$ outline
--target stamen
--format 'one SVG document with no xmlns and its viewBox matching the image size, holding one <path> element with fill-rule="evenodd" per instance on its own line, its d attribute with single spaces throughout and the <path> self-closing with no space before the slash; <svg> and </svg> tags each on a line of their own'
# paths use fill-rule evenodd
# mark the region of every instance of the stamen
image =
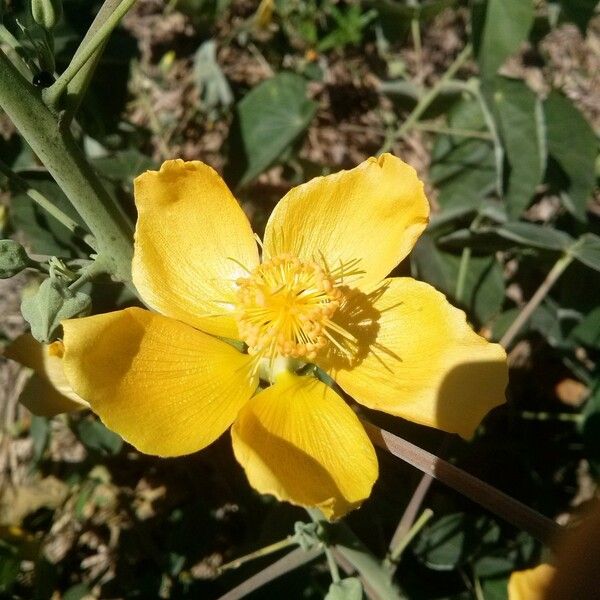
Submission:
<svg viewBox="0 0 600 600">
<path fill-rule="evenodd" d="M 307 362 L 313 361 L 319 351 L 330 342 L 346 355 L 351 355 L 358 341 L 340 325 L 331 320 L 343 299 L 343 293 L 324 262 L 303 261 L 290 254 L 281 254 L 267 260 L 253 270 L 249 277 L 241 277 L 236 282 L 239 287 L 237 295 L 237 322 L 240 335 L 247 345 L 250 354 L 268 358 L 270 365 L 279 357 L 297 358 Z M 350 269 L 354 268 L 358 261 L 350 261 Z M 335 339 L 334 334 L 342 339 Z"/>
</svg>

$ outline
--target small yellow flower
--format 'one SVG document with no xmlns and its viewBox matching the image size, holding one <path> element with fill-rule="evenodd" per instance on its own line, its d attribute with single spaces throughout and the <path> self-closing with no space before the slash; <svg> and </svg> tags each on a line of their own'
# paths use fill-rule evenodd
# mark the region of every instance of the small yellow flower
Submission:
<svg viewBox="0 0 600 600">
<path fill-rule="evenodd" d="M 65 376 L 62 361 L 64 350 L 62 342 L 58 341 L 51 344 L 45 345 L 38 342 L 29 334 L 23 334 L 14 340 L 4 351 L 2 355 L 23 365 L 33 370 L 34 374 L 29 380 L 20 397 L 21 401 L 33 414 L 50 417 L 61 413 L 81 410 L 90 406 L 74 393 Z"/>
<path fill-rule="evenodd" d="M 368 497 L 379 472 L 375 451 L 355 413 L 333 389 L 299 366 L 314 363 L 333 378 L 342 389 L 365 406 L 469 437 L 489 409 L 503 402 L 507 375 L 504 350 L 475 334 L 466 323 L 465 316 L 429 285 L 407 278 L 384 278 L 409 252 L 428 222 L 429 206 L 414 169 L 388 154 L 367 160 L 355 169 L 316 179 L 292 189 L 275 208 L 267 224 L 260 258 L 256 239 L 240 206 L 215 170 L 200 162 L 166 161 L 158 172 L 148 172 L 135 179 L 135 195 L 138 214 L 132 277 L 141 296 L 156 313 L 136 308 L 64 322 L 64 370 L 74 390 L 87 401 L 106 425 L 143 452 L 164 456 L 190 454 L 210 444 L 232 425 L 233 450 L 255 489 L 302 506 L 319 506 L 330 519 L 340 517 Z M 220 338 L 244 341 L 245 353 Z M 258 391 L 260 378 L 267 387 Z"/>
<path fill-rule="evenodd" d="M 555 567 L 547 564 L 541 564 L 534 568 L 521 571 L 516 571 L 511 574 L 508 586 L 508 594 L 509 600 L 550 600 L 551 597 L 549 593 L 550 587 L 556 573 Z"/>
</svg>

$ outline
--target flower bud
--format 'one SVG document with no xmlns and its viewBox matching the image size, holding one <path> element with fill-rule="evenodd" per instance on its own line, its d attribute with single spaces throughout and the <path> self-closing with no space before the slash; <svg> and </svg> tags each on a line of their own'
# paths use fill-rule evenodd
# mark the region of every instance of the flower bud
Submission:
<svg viewBox="0 0 600 600">
<path fill-rule="evenodd" d="M 0 279 L 4 279 L 12 277 L 20 272 L 32 263 L 23 246 L 14 240 L 10 239 L 4 239 L 0 241 Z"/>
<path fill-rule="evenodd" d="M 42 343 L 49 343 L 55 340 L 62 320 L 88 315 L 91 310 L 91 298 L 85 293 L 71 291 L 65 283 L 58 279 L 49 278 L 43 281 L 38 290 L 32 296 L 24 297 L 21 306 L 22 315 L 31 327 L 31 333 L 36 340 Z"/>
<path fill-rule="evenodd" d="M 51 30 L 55 27 L 62 16 L 63 9 L 62 4 L 62 0 L 31 0 L 31 8 L 33 19 L 36 23 L 47 30 Z"/>
</svg>

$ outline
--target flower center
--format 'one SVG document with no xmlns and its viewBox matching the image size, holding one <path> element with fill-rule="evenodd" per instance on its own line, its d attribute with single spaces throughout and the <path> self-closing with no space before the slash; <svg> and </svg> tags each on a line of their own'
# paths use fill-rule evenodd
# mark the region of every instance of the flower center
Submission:
<svg viewBox="0 0 600 600">
<path fill-rule="evenodd" d="M 254 269 L 248 278 L 238 278 L 238 307 L 237 322 L 240 335 L 248 346 L 249 353 L 272 359 L 278 356 L 297 358 L 312 362 L 319 350 L 332 341 L 331 332 L 340 328 L 330 320 L 342 300 L 342 291 L 337 287 L 335 277 L 316 263 L 303 261 L 292 255 L 283 254 L 264 262 Z"/>
</svg>

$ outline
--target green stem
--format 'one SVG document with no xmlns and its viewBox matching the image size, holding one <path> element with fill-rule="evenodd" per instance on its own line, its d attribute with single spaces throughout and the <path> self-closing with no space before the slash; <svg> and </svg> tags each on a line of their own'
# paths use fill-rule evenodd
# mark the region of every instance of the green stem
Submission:
<svg viewBox="0 0 600 600">
<path fill-rule="evenodd" d="M 23 78 L 0 49 L 0 105 L 64 192 L 96 239 L 98 253 L 104 255 L 110 264 L 110 270 L 114 277 L 123 281 L 129 281 L 131 277 L 132 243 L 132 231 L 119 209 L 84 156 L 68 129 L 64 128 L 45 105 L 36 89 Z"/>
<path fill-rule="evenodd" d="M 338 567 L 335 559 L 331 550 L 327 547 L 325 547 L 324 550 L 333 583 L 337 583 L 341 580 Z"/>
<path fill-rule="evenodd" d="M 490 133 L 483 131 L 460 129 L 441 126 L 433 123 L 427 123 L 423 122 L 421 123 L 415 123 L 414 127 L 423 131 L 458 137 L 462 137 L 486 140 L 493 141 L 493 137 Z"/>
<path fill-rule="evenodd" d="M 82 48 L 81 46 L 67 68 L 56 81 L 53 85 L 45 90 L 43 95 L 47 106 L 56 107 L 61 97 L 67 88 L 68 85 L 85 65 L 103 45 L 112 31 L 118 24 L 123 17 L 131 8 L 136 0 L 122 0 L 107 17 L 106 19 L 91 36 Z"/>
<path fill-rule="evenodd" d="M 332 541 L 335 545 L 330 548 L 334 555 L 338 555 L 355 569 L 360 576 L 366 589 L 371 591 L 375 597 L 385 600 L 401 600 L 402 596 L 393 582 L 389 571 L 383 567 L 382 563 L 368 550 L 344 522 L 338 521 L 332 524 L 325 519 L 320 510 L 313 508 L 306 508 L 313 522 L 323 522 L 328 523 L 335 533 L 335 537 Z"/>
<path fill-rule="evenodd" d="M 420 27 L 420 23 L 418 18 L 413 18 L 411 21 L 411 34 L 413 41 L 414 48 L 417 58 L 417 62 L 420 67 L 422 60 L 422 43 Z"/>
<path fill-rule="evenodd" d="M 391 551 L 389 556 L 384 563 L 385 566 L 393 570 L 395 566 L 399 561 L 404 551 L 420 531 L 434 515 L 433 511 L 430 509 L 425 509 L 417 521 L 412 526 L 407 533 Z"/>
<path fill-rule="evenodd" d="M 472 48 L 471 44 L 467 44 L 437 83 L 422 97 L 404 122 L 395 133 L 387 138 L 379 152 L 382 153 L 389 151 L 396 140 L 404 136 L 418 121 L 443 89 L 446 84 L 452 79 L 457 72 L 470 57 L 472 53 Z"/>
<path fill-rule="evenodd" d="M 92 249 L 95 249 L 95 242 L 88 233 L 83 230 L 81 226 L 57 207 L 45 196 L 37 190 L 29 185 L 27 181 L 14 172 L 0 159 L 0 172 L 6 176 L 11 184 L 25 194 L 44 210 L 59 222 L 67 229 L 84 240 L 89 244 Z"/>
<path fill-rule="evenodd" d="M 456 303 L 461 304 L 463 301 L 466 279 L 470 260 L 471 259 L 472 251 L 470 247 L 464 247 L 462 251 L 459 267 L 455 292 Z"/>
<path fill-rule="evenodd" d="M 94 52 L 90 58 L 68 84 L 64 102 L 67 115 L 65 118 L 69 121 L 78 109 L 103 52 L 108 40 L 105 40 Z M 94 35 L 107 20 L 120 4 L 121 0 L 105 0 L 89 28 L 75 53 L 74 57 L 78 56 L 88 44 Z"/>
<path fill-rule="evenodd" d="M 235 569 L 248 562 L 268 555 L 277 552 L 282 549 L 286 548 L 296 543 L 294 537 L 290 536 L 284 539 L 264 547 L 258 550 L 243 556 L 223 565 L 219 569 L 219 574 L 220 574 L 229 569 Z"/>
<path fill-rule="evenodd" d="M 492 137 L 494 148 L 495 168 L 496 176 L 495 180 L 496 184 L 496 192 L 499 198 L 503 198 L 504 158 L 504 147 L 491 109 L 489 108 L 486 96 L 483 92 L 480 85 L 477 85 L 475 94 L 478 101 L 487 127 Z"/>
<path fill-rule="evenodd" d="M 77 279 L 68 286 L 71 291 L 76 291 L 89 282 L 101 275 L 109 274 L 107 262 L 102 254 L 79 271 Z"/>
<path fill-rule="evenodd" d="M 567 253 L 558 259 L 540 286 L 533 295 L 501 338 L 499 343 L 506 348 L 510 346 L 518 334 L 537 308 L 566 269 L 575 258 L 569 253 Z"/>
</svg>

